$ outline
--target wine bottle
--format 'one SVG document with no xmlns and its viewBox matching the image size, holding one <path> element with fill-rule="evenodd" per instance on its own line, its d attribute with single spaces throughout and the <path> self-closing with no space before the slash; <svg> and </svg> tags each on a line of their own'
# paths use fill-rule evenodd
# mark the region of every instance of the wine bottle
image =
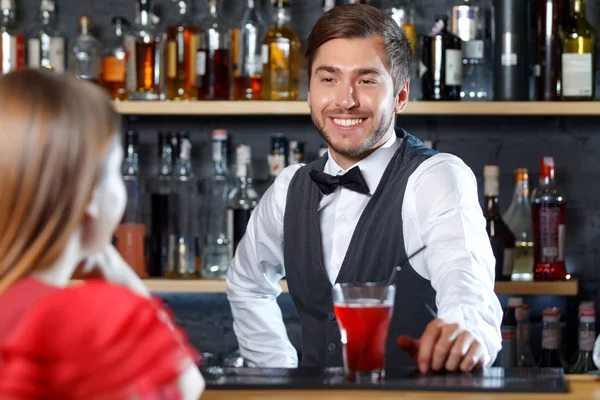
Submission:
<svg viewBox="0 0 600 400">
<path fill-rule="evenodd" d="M 570 373 L 577 374 L 584 374 L 592 370 L 596 370 L 593 359 L 592 354 L 595 338 L 595 302 L 582 302 L 579 306 L 579 348 L 574 365 L 570 368 Z"/>
<path fill-rule="evenodd" d="M 506 368 L 517 367 L 518 362 L 517 357 L 517 326 L 516 311 L 522 304 L 522 297 L 509 297 L 508 302 L 508 307 L 504 314 L 501 326 L 502 348 L 498 356 L 498 361 L 496 364 L 501 367 Z"/>
<path fill-rule="evenodd" d="M 596 31 L 591 25 L 586 18 L 585 11 L 585 0 L 572 0 L 571 5 L 570 16 L 564 25 L 562 31 L 562 43 L 563 51 L 561 59 L 562 64 L 561 73 L 561 91 L 562 99 L 576 101 L 591 100 L 595 100 Z"/>
<path fill-rule="evenodd" d="M 435 18 L 435 25 L 429 36 L 422 37 L 421 44 L 421 58 L 422 62 L 420 74 L 422 82 L 422 96 L 423 100 L 442 100 L 446 101 L 455 100 L 460 100 L 463 61 L 461 46 L 461 39 L 447 31 L 448 19 L 447 15 L 440 15 Z"/>
<path fill-rule="evenodd" d="M 517 322 L 517 342 L 516 346 L 517 354 L 517 366 L 528 368 L 535 367 L 536 363 L 531 350 L 530 341 L 530 331 L 529 308 L 528 304 L 523 304 L 515 310 L 515 315 Z"/>
<path fill-rule="evenodd" d="M 484 213 L 486 220 L 486 230 L 490 239 L 496 262 L 495 271 L 495 279 L 498 281 L 510 280 L 512 273 L 514 261 L 515 236 L 502 219 L 499 206 L 499 169 L 497 165 L 486 165 L 484 168 Z"/>
<path fill-rule="evenodd" d="M 535 97 L 537 101 L 555 101 L 560 99 L 560 64 L 561 50 L 559 34 L 559 23 L 564 20 L 562 13 L 564 7 L 560 6 L 564 3 L 562 0 L 538 0 L 534 3 L 536 8 L 533 11 L 537 17 L 535 22 L 535 26 L 537 35 L 536 42 L 536 84 Z"/>
<path fill-rule="evenodd" d="M 566 369 L 566 364 L 559 349 L 561 342 L 560 311 L 558 308 L 550 307 L 543 310 L 542 343 L 541 356 L 537 367 L 556 368 L 562 368 Z"/>
</svg>

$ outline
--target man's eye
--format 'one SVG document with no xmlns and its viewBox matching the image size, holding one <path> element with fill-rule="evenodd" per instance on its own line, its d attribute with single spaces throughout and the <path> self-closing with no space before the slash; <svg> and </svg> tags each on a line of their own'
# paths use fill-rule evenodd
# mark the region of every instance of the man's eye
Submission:
<svg viewBox="0 0 600 400">
<path fill-rule="evenodd" d="M 321 77 L 321 82 L 324 82 L 329 83 L 333 82 L 333 78 L 329 77 L 323 77 L 322 79 Z"/>
</svg>

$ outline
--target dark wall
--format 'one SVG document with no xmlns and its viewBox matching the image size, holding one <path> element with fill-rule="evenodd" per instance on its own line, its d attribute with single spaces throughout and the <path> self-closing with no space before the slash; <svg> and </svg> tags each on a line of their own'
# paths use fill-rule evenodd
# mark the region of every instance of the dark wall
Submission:
<svg viewBox="0 0 600 400">
<path fill-rule="evenodd" d="M 402 116 L 398 117 L 398 125 L 421 138 L 435 140 L 438 150 L 452 153 L 462 158 L 473 170 L 481 184 L 483 167 L 486 163 L 499 163 L 501 170 L 501 207 L 505 210 L 512 199 L 512 171 L 518 167 L 530 168 L 532 187 L 536 184 L 540 156 L 556 157 L 557 179 L 565 192 L 567 201 L 567 262 L 569 271 L 582 280 L 582 298 L 600 301 L 598 290 L 600 278 L 600 143 L 599 127 L 600 117 L 478 117 L 474 116 L 448 117 Z M 128 117 L 124 119 L 127 126 L 140 130 L 146 155 L 146 166 L 155 153 L 152 149 L 156 142 L 156 132 L 161 129 L 189 129 L 192 134 L 195 168 L 201 177 L 210 173 L 210 131 L 215 128 L 225 128 L 233 135 L 235 143 L 246 143 L 252 145 L 255 174 L 259 181 L 267 177 L 266 156 L 269 149 L 269 135 L 276 132 L 284 133 L 291 139 L 306 140 L 308 159 L 314 158 L 322 142 L 308 116 L 284 117 Z M 176 312 L 179 321 L 189 332 L 193 342 L 198 348 L 221 354 L 229 352 L 237 346 L 232 330 L 230 312 L 224 295 L 178 295 L 164 296 Z M 60 30 L 72 38 L 76 33 L 77 17 L 84 14 L 91 15 L 99 38 L 106 37 L 110 27 L 110 18 L 121 15 L 133 20 L 135 5 L 134 0 L 57 0 Z M 293 24 L 304 41 L 320 13 L 321 0 L 292 0 Z M 449 0 L 420 0 L 418 11 L 418 33 L 423 34 L 429 31 L 433 15 L 448 10 L 453 2 Z M 29 32 L 34 26 L 39 2 L 35 0 L 18 0 L 18 10 L 23 33 Z M 281 301 L 294 344 L 299 344 L 299 326 L 289 297 L 282 296 Z M 538 306 L 533 317 L 539 320 L 540 307 L 547 304 L 561 305 L 566 312 L 564 299 L 531 297 L 525 300 Z M 175 8 L 173 1 L 154 1 L 163 26 Z M 239 0 L 225 0 L 229 24 L 233 24 L 245 1 Z M 598 28 L 600 19 L 598 0 L 588 0 L 588 18 Z M 195 0 L 194 5 L 198 22 L 206 13 L 205 1 Z M 387 0 L 372 1 L 375 5 L 386 6 Z"/>
</svg>

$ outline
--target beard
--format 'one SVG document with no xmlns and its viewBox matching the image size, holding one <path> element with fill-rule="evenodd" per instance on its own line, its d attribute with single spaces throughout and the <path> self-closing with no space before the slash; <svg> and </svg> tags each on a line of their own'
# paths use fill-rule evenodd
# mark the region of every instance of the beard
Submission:
<svg viewBox="0 0 600 400">
<path fill-rule="evenodd" d="M 395 120 L 394 116 L 393 107 L 390 111 L 382 114 L 380 118 L 376 119 L 373 117 L 373 123 L 371 129 L 365 136 L 360 143 L 352 148 L 343 148 L 334 142 L 334 136 L 326 130 L 325 125 L 329 115 L 345 115 L 350 116 L 355 115 L 359 116 L 364 115 L 359 112 L 339 109 L 329 112 L 323 112 L 320 119 L 311 111 L 312 120 L 318 132 L 334 152 L 342 156 L 351 158 L 359 156 L 374 148 L 388 132 Z"/>
</svg>

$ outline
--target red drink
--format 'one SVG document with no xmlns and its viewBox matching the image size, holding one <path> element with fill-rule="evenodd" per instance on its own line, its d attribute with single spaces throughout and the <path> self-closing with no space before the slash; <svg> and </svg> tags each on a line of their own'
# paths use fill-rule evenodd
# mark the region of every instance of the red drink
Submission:
<svg viewBox="0 0 600 400">
<path fill-rule="evenodd" d="M 379 302 L 375 299 L 358 299 L 351 302 L 335 304 L 334 309 L 340 328 L 342 340 L 344 347 L 344 361 L 347 378 L 353 379 L 356 373 L 373 373 L 382 375 L 384 368 L 386 342 L 392 314 L 392 305 Z"/>
</svg>

